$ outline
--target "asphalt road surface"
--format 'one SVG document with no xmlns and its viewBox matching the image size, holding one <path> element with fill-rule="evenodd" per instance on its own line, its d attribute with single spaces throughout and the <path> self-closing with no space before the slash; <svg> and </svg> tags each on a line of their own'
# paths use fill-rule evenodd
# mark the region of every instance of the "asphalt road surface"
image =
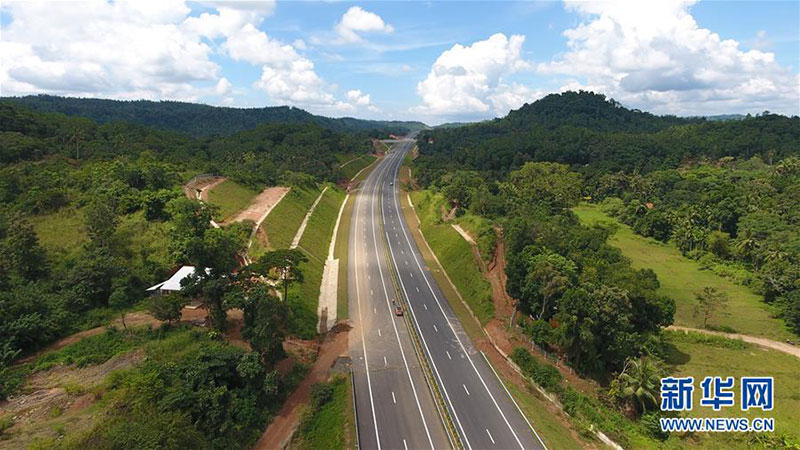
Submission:
<svg viewBox="0 0 800 450">
<path fill-rule="evenodd" d="M 405 322 L 393 312 L 394 290 L 388 270 L 395 271 L 413 323 L 416 328 L 462 446 L 468 449 L 537 449 L 545 447 L 480 352 L 475 349 L 430 273 L 407 227 L 398 201 L 397 173 L 405 155 L 414 143 L 411 139 L 396 144 L 365 181 L 356 200 L 350 238 L 349 269 L 350 315 L 356 325 L 351 335 L 350 349 L 354 363 L 357 418 L 361 448 L 445 448 L 451 446 L 414 352 Z M 387 248 L 391 267 L 387 269 Z"/>
<path fill-rule="evenodd" d="M 393 306 L 396 296 L 388 267 L 380 215 L 380 184 L 389 177 L 391 156 L 379 162 L 361 186 L 353 209 L 349 241 L 348 273 L 349 309 L 354 326 L 350 333 L 350 352 L 353 362 L 359 445 L 364 449 L 435 449 L 451 447 L 413 347 L 404 319 L 395 315 Z"/>
</svg>

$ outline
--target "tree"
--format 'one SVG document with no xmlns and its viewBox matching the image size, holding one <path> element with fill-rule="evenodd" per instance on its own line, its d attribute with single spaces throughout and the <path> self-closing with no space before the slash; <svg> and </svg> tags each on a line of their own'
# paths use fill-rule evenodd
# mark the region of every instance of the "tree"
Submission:
<svg viewBox="0 0 800 450">
<path fill-rule="evenodd" d="M 702 319 L 703 328 L 707 328 L 709 320 L 717 317 L 718 315 L 725 314 L 728 302 L 728 297 L 726 293 L 718 291 L 715 287 L 706 287 L 700 292 L 696 292 L 695 295 L 697 302 L 694 312 L 696 318 L 698 317 Z"/>
<path fill-rule="evenodd" d="M 658 394 L 663 370 L 655 358 L 648 356 L 644 356 L 637 359 L 628 358 L 622 371 L 612 383 L 612 390 L 618 396 L 634 405 L 639 413 L 646 413 L 649 408 L 658 409 Z"/>
<path fill-rule="evenodd" d="M 263 255 L 254 263 L 247 266 L 247 271 L 254 274 L 268 278 L 268 279 L 281 282 L 283 286 L 283 301 L 288 302 L 288 291 L 289 285 L 293 282 L 303 282 L 303 274 L 299 266 L 303 262 L 309 260 L 301 251 L 294 249 L 281 249 L 268 252 Z"/>
<path fill-rule="evenodd" d="M 185 297 L 176 293 L 170 293 L 165 295 L 151 297 L 147 302 L 147 310 L 152 316 L 159 320 L 171 323 L 180 319 L 182 309 L 188 304 L 189 300 Z"/>
<path fill-rule="evenodd" d="M 568 166 L 561 164 L 545 162 L 528 162 L 518 170 L 510 173 L 507 181 L 501 184 L 501 191 L 514 210 L 520 213 L 532 211 L 532 206 L 539 205 L 543 206 L 549 210 L 558 210 L 571 207 L 580 200 L 581 180 L 580 174 L 569 171 Z"/>
<path fill-rule="evenodd" d="M 271 367 L 285 355 L 282 343 L 288 331 L 288 309 L 285 302 L 281 302 L 279 298 L 273 294 L 272 288 L 263 282 L 242 282 L 242 288 L 232 292 L 227 299 L 229 305 L 241 308 L 243 312 L 244 325 L 242 331 L 242 336 L 249 341 L 253 349 L 261 355 L 261 360 L 265 367 Z"/>
<path fill-rule="evenodd" d="M 116 212 L 109 198 L 100 197 L 94 199 L 87 207 L 85 212 L 86 228 L 87 233 L 92 244 L 100 248 L 111 248 L 118 221 Z"/>
<path fill-rule="evenodd" d="M 109 297 L 108 304 L 109 302 L 109 307 L 120 311 L 120 318 L 124 328 L 127 329 L 125 321 L 125 313 L 124 308 L 129 305 L 127 296 L 124 289 L 117 288 L 119 289 L 114 289 Z"/>
</svg>

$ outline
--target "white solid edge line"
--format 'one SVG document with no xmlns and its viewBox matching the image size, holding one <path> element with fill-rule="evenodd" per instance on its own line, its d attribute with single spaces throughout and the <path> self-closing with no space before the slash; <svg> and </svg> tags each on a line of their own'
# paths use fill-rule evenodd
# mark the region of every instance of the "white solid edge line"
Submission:
<svg viewBox="0 0 800 450">
<path fill-rule="evenodd" d="M 435 448 L 428 426 L 423 413 L 414 382 L 413 381 L 402 344 L 400 339 L 395 320 L 391 320 L 401 354 L 406 370 L 406 372 L 414 394 L 416 404 L 432 450 Z M 373 240 L 381 282 L 384 291 L 386 303 L 390 314 L 392 314 L 392 310 L 388 295 L 380 259 L 375 230 L 376 226 L 374 209 L 375 203 L 374 199 L 378 184 L 377 181 L 373 188 L 373 200 L 371 204 L 371 229 L 373 236 Z M 389 170 L 392 164 L 389 164 L 387 169 L 378 175 L 379 181 Z"/>
<path fill-rule="evenodd" d="M 371 410 L 376 437 L 377 449 L 380 450 L 381 446 L 375 410 L 369 368 L 367 352 L 365 342 L 365 340 L 360 298 L 359 282 L 358 275 L 359 270 L 358 265 L 358 256 L 357 241 L 356 244 L 356 248 L 353 249 L 355 254 L 354 257 L 355 267 L 356 265 L 355 275 L 356 295 L 358 307 L 359 321 L 360 322 L 359 327 L 362 340 L 362 348 L 364 356 L 366 376 L 367 380 Z M 356 217 L 358 217 L 363 196 L 360 195 L 356 204 Z M 356 220 L 356 229 L 359 223 Z M 357 404 L 353 406 L 357 408 Z"/>
<path fill-rule="evenodd" d="M 524 446 L 506 417 L 487 385 L 465 348 L 448 317 L 445 313 L 438 298 L 432 288 L 427 276 L 422 268 L 415 252 L 412 251 L 412 255 L 430 291 L 437 303 L 445 319 L 459 344 L 482 384 L 486 390 L 495 406 L 517 442 L 522 450 L 524 450 Z M 410 249 L 413 249 L 408 234 L 405 224 L 401 223 L 402 228 L 407 242 Z M 398 217 L 400 217 L 400 213 L 397 200 L 397 196 L 395 196 L 395 207 Z"/>
</svg>

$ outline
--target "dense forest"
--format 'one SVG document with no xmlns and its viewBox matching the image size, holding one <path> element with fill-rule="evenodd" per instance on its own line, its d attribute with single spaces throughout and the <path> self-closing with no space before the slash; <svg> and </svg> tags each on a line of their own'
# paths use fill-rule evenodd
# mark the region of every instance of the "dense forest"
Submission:
<svg viewBox="0 0 800 450">
<path fill-rule="evenodd" d="M 451 207 L 486 218 L 503 229 L 508 261 L 508 293 L 519 302 L 519 309 L 534 321 L 525 325 L 536 341 L 560 351 L 579 369 L 591 374 L 619 370 L 627 358 L 656 351 L 660 327 L 671 324 L 675 303 L 654 293 L 659 284 L 654 272 L 633 270 L 618 250 L 605 243 L 611 230 L 581 226 L 570 209 L 583 199 L 604 203 L 602 207 L 643 235 L 674 243 L 686 254 L 711 269 L 762 293 L 766 302 L 773 303 L 795 333 L 800 333 L 800 225 L 798 219 L 800 187 L 800 118 L 767 114 L 726 122 L 659 116 L 627 109 L 599 94 L 567 92 L 548 96 L 493 122 L 421 132 L 416 168 L 419 182 L 443 193 Z"/>
<path fill-rule="evenodd" d="M 420 133 L 419 179 L 427 185 L 448 171 L 464 168 L 480 171 L 482 176 L 490 180 L 499 180 L 528 161 L 547 161 L 563 163 L 591 178 L 595 172 L 648 172 L 706 159 L 715 160 L 727 156 L 742 159 L 758 156 L 770 164 L 797 152 L 800 147 L 800 117 L 788 117 L 767 113 L 737 121 L 712 121 L 653 115 L 625 108 L 601 95 L 586 92 L 549 95 L 534 103 L 513 111 L 505 118 L 464 127 L 427 130 Z"/>
<path fill-rule="evenodd" d="M 230 276 L 251 230 L 239 223 L 220 229 L 209 226 L 214 207 L 186 198 L 180 186 L 197 173 L 221 174 L 257 190 L 278 183 L 290 186 L 342 179 L 335 154 L 371 153 L 372 146 L 367 133 L 337 132 L 316 124 L 267 124 L 229 136 L 207 139 L 125 122 L 100 124 L 85 118 L 53 113 L 38 113 L 16 103 L 0 101 L 0 271 L 0 399 L 18 387 L 19 380 L 5 373 L 11 362 L 67 334 L 107 323 L 111 317 L 141 302 L 145 288 L 161 280 L 183 263 L 212 269 L 192 282 L 191 293 L 219 306 L 219 311 L 212 308 L 212 319 L 224 315 L 221 303 L 224 295 L 225 308 L 236 306 L 245 311 L 246 330 L 242 332 L 253 339 L 252 348 L 262 350 L 261 359 L 268 370 L 276 359 L 274 344 L 287 329 L 266 324 L 284 324 L 290 311 L 280 310 L 269 292 Z M 220 348 L 220 363 L 235 371 L 241 352 L 231 354 Z M 267 261 L 260 261 L 248 271 L 273 270 Z M 164 303 L 163 317 L 170 317 L 169 305 L 180 305 L 181 299 Z M 281 255 L 281 264 L 301 255 Z M 214 324 L 224 329 L 224 320 Z"/>
<path fill-rule="evenodd" d="M 351 118 L 332 118 L 314 115 L 298 108 L 286 106 L 255 108 L 242 108 L 222 107 L 173 101 L 154 101 L 144 100 L 126 101 L 102 99 L 61 97 L 48 95 L 37 95 L 21 97 L 6 97 L 1 100 L 27 106 L 37 112 L 53 112 L 89 118 L 101 124 L 121 121 L 135 123 L 189 134 L 197 137 L 217 135 L 229 135 L 265 124 L 315 124 L 327 129 L 340 132 L 360 132 L 367 133 L 376 138 L 385 136 L 389 133 L 402 134 L 425 128 L 424 124 L 417 122 L 367 120 Z"/>
</svg>

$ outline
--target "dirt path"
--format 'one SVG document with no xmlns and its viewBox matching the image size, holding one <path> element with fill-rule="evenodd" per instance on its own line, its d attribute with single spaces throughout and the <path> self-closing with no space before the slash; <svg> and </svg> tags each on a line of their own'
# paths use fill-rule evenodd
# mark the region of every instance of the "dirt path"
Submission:
<svg viewBox="0 0 800 450">
<path fill-rule="evenodd" d="M 225 221 L 225 223 L 240 222 L 246 220 L 252 220 L 256 225 L 256 227 L 260 225 L 270 212 L 283 198 L 291 190 L 287 187 L 268 187 L 253 198 L 248 206 L 231 219 Z"/>
<path fill-rule="evenodd" d="M 477 245 L 475 241 L 463 228 L 456 224 L 452 224 L 452 226 L 467 242 L 473 246 Z"/>
<path fill-rule="evenodd" d="M 290 249 L 294 249 L 297 248 L 306 228 L 308 221 L 312 215 L 328 188 L 327 185 L 322 191 L 314 202 L 309 209 L 300 225 L 296 234 L 290 246 Z"/>
<path fill-rule="evenodd" d="M 790 344 L 763 338 L 740 334 L 720 332 L 708 330 L 677 326 L 668 326 L 666 330 L 681 331 L 688 332 L 688 331 L 711 335 L 724 337 L 730 339 L 739 339 L 743 341 L 782 352 L 800 358 L 800 347 L 795 346 Z"/>
<path fill-rule="evenodd" d="M 58 350 L 88 337 L 95 336 L 101 334 L 107 329 L 106 325 L 79 332 L 61 339 L 30 355 L 16 361 L 15 364 L 21 364 L 31 362 L 43 354 L 51 351 Z M 126 326 L 131 327 L 137 327 L 149 325 L 156 326 L 160 326 L 161 322 L 145 312 L 134 312 L 126 314 L 125 319 Z M 110 325 L 119 328 L 123 328 L 120 317 L 112 321 Z"/>
<path fill-rule="evenodd" d="M 299 423 L 301 406 L 309 402 L 311 386 L 316 383 L 326 381 L 329 377 L 329 370 L 340 355 L 345 357 L 348 353 L 348 332 L 344 331 L 336 333 L 330 333 L 321 347 L 317 359 L 307 375 L 292 394 L 288 397 L 280 411 L 264 432 L 256 445 L 255 449 L 282 449 L 288 444 Z"/>
</svg>

